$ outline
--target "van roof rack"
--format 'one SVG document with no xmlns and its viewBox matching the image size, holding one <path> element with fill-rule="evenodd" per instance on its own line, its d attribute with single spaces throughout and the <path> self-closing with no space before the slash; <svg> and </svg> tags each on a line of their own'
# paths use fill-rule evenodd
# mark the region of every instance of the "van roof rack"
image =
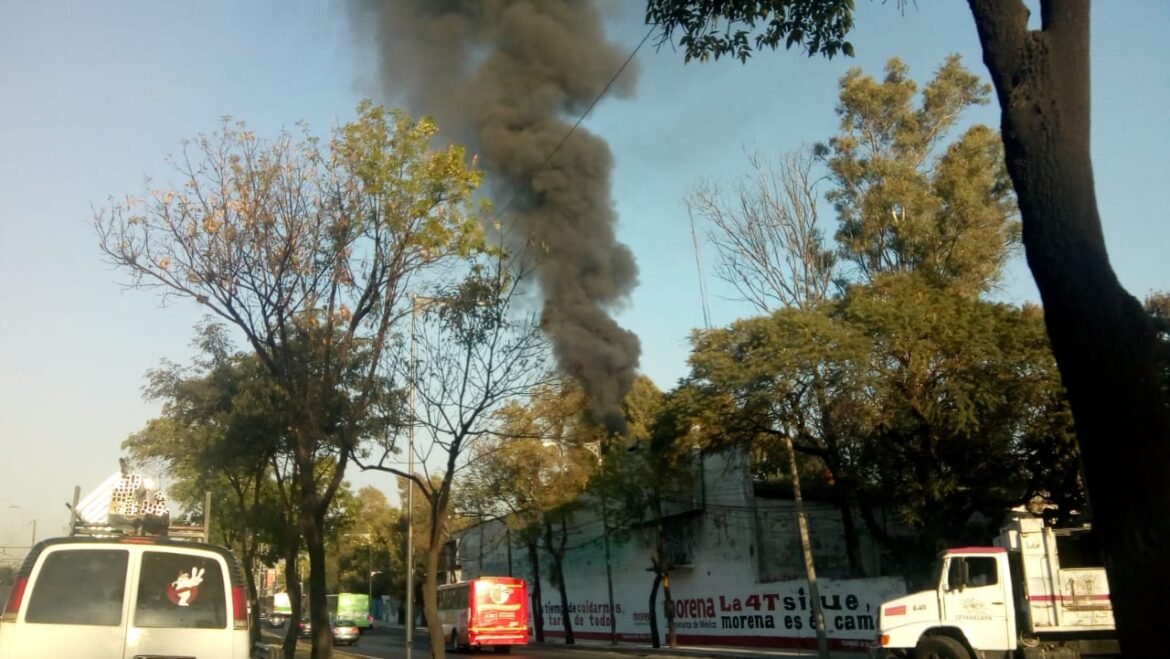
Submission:
<svg viewBox="0 0 1170 659">
<path fill-rule="evenodd" d="M 171 524 L 169 505 L 165 493 L 151 480 L 130 471 L 127 461 L 121 458 L 119 472 L 112 475 L 82 500 L 80 496 L 80 486 L 75 486 L 72 504 L 65 504 L 71 512 L 70 536 L 101 538 L 154 537 L 210 542 L 210 492 L 205 496 L 203 524 Z"/>
</svg>

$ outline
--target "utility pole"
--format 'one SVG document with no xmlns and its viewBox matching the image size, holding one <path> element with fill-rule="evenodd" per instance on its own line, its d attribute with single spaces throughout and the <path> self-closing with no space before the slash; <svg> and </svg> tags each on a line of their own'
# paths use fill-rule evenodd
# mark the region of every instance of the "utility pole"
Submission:
<svg viewBox="0 0 1170 659">
<path fill-rule="evenodd" d="M 420 309 L 419 302 L 430 299 L 412 295 L 411 300 L 410 355 L 410 376 L 408 402 L 410 413 L 408 429 L 408 462 L 407 471 L 409 475 L 406 508 L 407 534 L 406 566 L 405 629 L 405 659 L 412 659 L 412 652 L 414 619 L 413 606 L 414 584 L 413 543 L 413 493 L 415 485 L 413 481 L 414 471 L 414 448 L 417 363 L 416 362 L 416 345 L 417 319 Z"/>
</svg>

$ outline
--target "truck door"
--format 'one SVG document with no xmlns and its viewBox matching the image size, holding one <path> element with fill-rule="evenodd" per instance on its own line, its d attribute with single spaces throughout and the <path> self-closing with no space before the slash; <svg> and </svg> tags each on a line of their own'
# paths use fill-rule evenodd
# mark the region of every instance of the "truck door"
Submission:
<svg viewBox="0 0 1170 659">
<path fill-rule="evenodd" d="M 1006 569 L 1000 569 L 1007 564 L 997 556 L 987 555 L 950 555 L 945 570 L 946 579 L 942 587 L 942 600 L 943 618 L 964 629 L 972 646 L 979 650 L 1007 650 L 1014 647 L 1014 619 L 1008 616 L 1012 610 L 1010 584 Z"/>
<path fill-rule="evenodd" d="M 137 587 L 133 596 L 131 617 L 126 629 L 126 658 L 145 656 L 154 657 L 186 656 L 193 657 L 226 658 L 233 657 L 233 617 L 228 598 L 230 591 L 220 559 L 213 553 L 159 547 L 141 551 L 138 569 Z"/>
</svg>

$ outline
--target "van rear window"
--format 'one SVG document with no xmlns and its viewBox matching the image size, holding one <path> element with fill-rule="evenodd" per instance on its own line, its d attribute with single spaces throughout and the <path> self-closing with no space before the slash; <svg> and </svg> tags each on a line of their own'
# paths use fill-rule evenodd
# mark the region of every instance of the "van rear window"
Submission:
<svg viewBox="0 0 1170 659">
<path fill-rule="evenodd" d="M 144 628 L 177 628 L 222 629 L 228 625 L 224 578 L 219 563 L 215 558 L 176 552 L 148 551 L 143 553 L 134 617 L 134 626 Z"/>
<path fill-rule="evenodd" d="M 55 551 L 47 554 L 35 579 L 25 616 L 25 623 L 115 626 L 121 624 L 128 558 L 128 552 L 124 550 L 108 550 L 70 549 L 66 551 Z"/>
</svg>

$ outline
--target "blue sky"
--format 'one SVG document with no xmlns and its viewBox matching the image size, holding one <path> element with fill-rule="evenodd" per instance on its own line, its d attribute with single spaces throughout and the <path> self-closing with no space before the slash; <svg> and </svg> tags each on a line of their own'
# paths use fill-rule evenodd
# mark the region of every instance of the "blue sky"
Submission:
<svg viewBox="0 0 1170 659">
<path fill-rule="evenodd" d="M 145 175 L 167 180 L 164 158 L 184 139 L 214 128 L 223 114 L 242 119 L 263 135 L 305 119 L 318 134 L 351 117 L 358 99 L 377 95 L 375 57 L 349 29 L 341 2 L 280 1 L 173 3 L 46 0 L 0 6 L 0 308 L 0 545 L 26 544 L 35 518 L 41 537 L 62 531 L 73 486 L 91 489 L 116 468 L 120 442 L 158 411 L 140 398 L 144 373 L 165 358 L 186 362 L 191 331 L 200 313 L 184 299 L 164 304 L 151 292 L 122 290 L 119 275 L 101 262 L 89 219 L 106 198 L 140 190 Z M 774 154 L 833 134 L 837 78 L 854 65 L 876 75 L 891 55 L 906 60 L 915 79 L 925 80 L 948 53 L 959 52 L 970 69 L 985 76 L 965 2 L 921 2 L 901 16 L 893 2 L 858 1 L 856 58 L 825 61 L 785 52 L 762 54 L 750 61 L 683 65 L 681 54 L 645 46 L 637 56 L 640 80 L 632 98 L 604 100 L 583 125 L 609 140 L 616 162 L 613 191 L 621 221 L 619 235 L 639 259 L 640 285 L 618 315 L 643 341 L 642 370 L 666 389 L 686 373 L 687 333 L 703 323 L 694 254 L 682 197 L 700 179 L 732 180 L 746 170 L 746 148 Z M 1136 296 L 1170 288 L 1169 186 L 1170 158 L 1170 71 L 1160 53 L 1170 29 L 1170 3 L 1152 0 L 1096 4 L 1093 19 L 1093 151 L 1098 195 L 1110 255 L 1122 281 Z M 645 34 L 639 1 L 606 0 L 611 36 L 628 50 Z M 1017 302 L 1036 299 L 1035 288 L 1020 258 L 1009 268 L 1000 297 Z M 722 325 L 750 311 L 725 297 L 728 289 L 709 279 L 713 323 Z M 973 112 L 968 119 L 997 125 L 996 107 Z M 355 481 L 394 490 L 386 477 L 359 477 Z M 703 254 L 709 277 L 715 255 Z"/>
</svg>

